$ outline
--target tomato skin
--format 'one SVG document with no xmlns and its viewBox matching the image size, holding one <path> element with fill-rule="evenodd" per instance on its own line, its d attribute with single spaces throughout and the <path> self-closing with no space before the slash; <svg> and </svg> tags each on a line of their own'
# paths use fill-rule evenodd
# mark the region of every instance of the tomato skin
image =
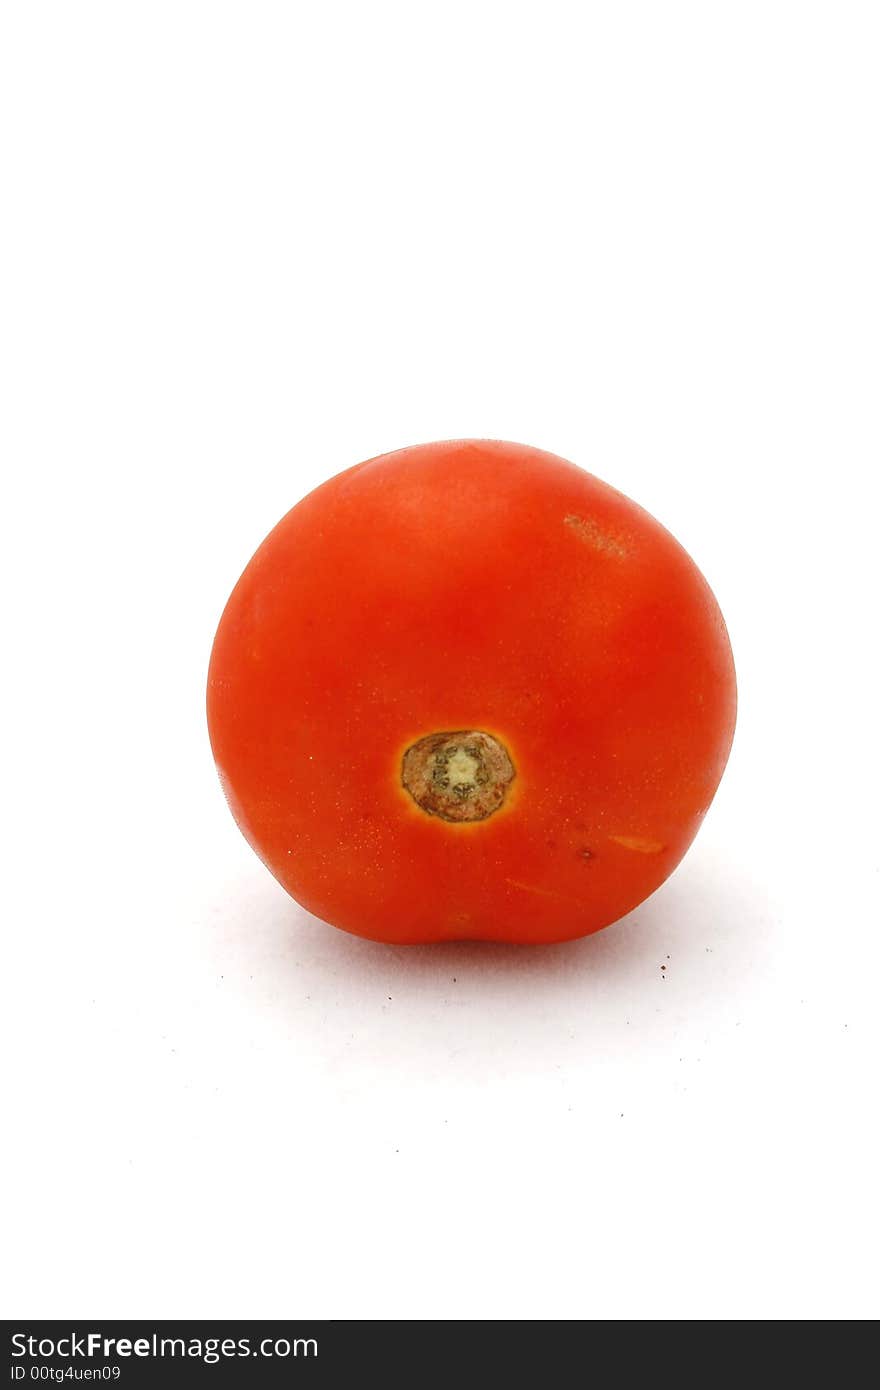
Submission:
<svg viewBox="0 0 880 1390">
<path fill-rule="evenodd" d="M 310 912 L 342 929 L 376 940 L 401 944 L 472 938 L 534 943 L 567 940 L 601 929 L 634 908 L 666 879 L 691 844 L 724 770 L 734 730 L 736 697 L 733 663 L 724 621 L 709 587 L 685 551 L 661 525 L 627 498 L 569 462 L 525 445 L 467 439 L 412 447 L 359 464 L 320 486 L 284 517 L 259 548 L 232 593 L 215 636 L 208 681 L 208 720 L 213 751 L 232 812 L 247 839 L 285 889 Z M 501 806 L 485 819 L 453 824 L 420 808 L 401 781 L 404 753 L 427 734 L 478 730 L 503 744 L 516 770 Z"/>
</svg>

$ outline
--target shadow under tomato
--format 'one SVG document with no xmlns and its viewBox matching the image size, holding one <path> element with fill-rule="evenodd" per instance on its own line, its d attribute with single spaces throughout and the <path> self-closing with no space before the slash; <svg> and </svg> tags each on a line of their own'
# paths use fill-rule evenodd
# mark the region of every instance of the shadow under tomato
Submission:
<svg viewBox="0 0 880 1390">
<path fill-rule="evenodd" d="M 464 941 L 414 946 L 396 946 L 373 942 L 327 926 L 285 896 L 265 905 L 261 929 L 270 936 L 279 955 L 295 967 L 299 979 L 304 968 L 395 982 L 429 985 L 436 981 L 503 983 L 525 982 L 533 990 L 583 977 L 584 982 L 628 977 L 643 979 L 646 969 L 656 971 L 658 980 L 666 984 L 687 960 L 721 952 L 731 967 L 738 958 L 754 958 L 766 936 L 766 916 L 756 888 L 728 863 L 713 854 L 691 856 L 660 889 L 630 914 L 597 933 L 569 942 L 545 945 L 523 945 L 478 941 Z"/>
<path fill-rule="evenodd" d="M 678 1065 L 680 1039 L 699 1035 L 700 1043 L 731 1031 L 749 1017 L 767 971 L 767 951 L 774 948 L 774 916 L 759 878 L 749 877 L 720 844 L 692 856 L 657 893 L 621 921 L 589 937 L 559 945 L 521 946 L 475 942 L 399 947 L 370 942 L 332 928 L 306 913 L 256 868 L 235 908 L 228 904 L 223 932 L 214 934 L 216 964 L 263 1021 L 271 1017 L 309 1076 L 327 1074 L 349 1097 L 366 1094 L 376 1085 L 407 1089 L 429 1084 L 466 1093 L 473 1087 L 567 1072 L 583 1081 L 602 1065 L 637 1055 L 649 1067 L 663 1058 Z"/>
</svg>

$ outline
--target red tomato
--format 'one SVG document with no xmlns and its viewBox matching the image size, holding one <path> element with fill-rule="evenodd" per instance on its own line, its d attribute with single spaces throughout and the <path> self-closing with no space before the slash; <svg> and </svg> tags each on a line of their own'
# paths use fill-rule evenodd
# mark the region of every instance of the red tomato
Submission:
<svg viewBox="0 0 880 1390">
<path fill-rule="evenodd" d="M 684 550 L 651 516 L 607 485 L 556 456 L 511 443 L 466 440 L 411 447 L 361 463 L 318 487 L 283 518 L 260 547 L 236 586 L 219 624 L 210 665 L 207 712 L 214 755 L 233 814 L 246 838 L 287 891 L 313 914 L 350 932 L 385 942 L 417 943 L 470 938 L 537 943 L 570 939 L 602 928 L 635 907 L 663 882 L 686 852 L 712 799 L 727 760 L 735 722 L 735 678 L 727 632 L 711 590 Z"/>
</svg>

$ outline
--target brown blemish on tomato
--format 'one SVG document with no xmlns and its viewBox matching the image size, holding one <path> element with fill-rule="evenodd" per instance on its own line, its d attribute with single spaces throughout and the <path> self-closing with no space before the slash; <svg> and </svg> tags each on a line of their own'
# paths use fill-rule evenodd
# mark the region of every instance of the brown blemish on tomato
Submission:
<svg viewBox="0 0 880 1390">
<path fill-rule="evenodd" d="M 582 541 L 593 549 L 623 558 L 628 554 L 628 549 L 618 538 L 612 535 L 593 519 L 571 514 L 564 517 L 564 524 Z"/>
<path fill-rule="evenodd" d="M 401 771 L 401 783 L 419 807 L 429 815 L 454 823 L 485 820 L 500 808 L 516 772 L 509 754 L 499 739 L 480 731 L 445 731 L 424 736 L 404 752 Z"/>
<path fill-rule="evenodd" d="M 635 852 L 647 854 L 655 854 L 661 852 L 665 847 L 662 842 L 646 837 L 622 835 L 613 835 L 609 837 L 611 841 Z"/>
</svg>

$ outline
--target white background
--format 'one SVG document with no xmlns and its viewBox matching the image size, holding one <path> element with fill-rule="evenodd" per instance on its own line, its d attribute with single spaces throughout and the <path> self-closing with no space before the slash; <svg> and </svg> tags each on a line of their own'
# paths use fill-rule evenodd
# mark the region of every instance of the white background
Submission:
<svg viewBox="0 0 880 1390">
<path fill-rule="evenodd" d="M 5 1293 L 6 1316 L 270 1316 L 635 1319 L 856 1318 L 876 1315 L 878 886 L 876 599 L 878 422 L 880 21 L 872 3 L 417 3 L 28 3 L 6 3 L 0 30 L 2 129 L 4 740 Z M 568 947 L 392 949 L 356 940 L 308 918 L 276 885 L 239 837 L 216 783 L 202 714 L 206 665 L 216 622 L 232 584 L 263 535 L 306 490 L 347 465 L 396 446 L 464 434 L 512 438 L 570 456 L 651 509 L 691 549 L 730 622 L 742 705 L 733 759 L 704 831 L 671 882 L 623 923 Z"/>
</svg>

